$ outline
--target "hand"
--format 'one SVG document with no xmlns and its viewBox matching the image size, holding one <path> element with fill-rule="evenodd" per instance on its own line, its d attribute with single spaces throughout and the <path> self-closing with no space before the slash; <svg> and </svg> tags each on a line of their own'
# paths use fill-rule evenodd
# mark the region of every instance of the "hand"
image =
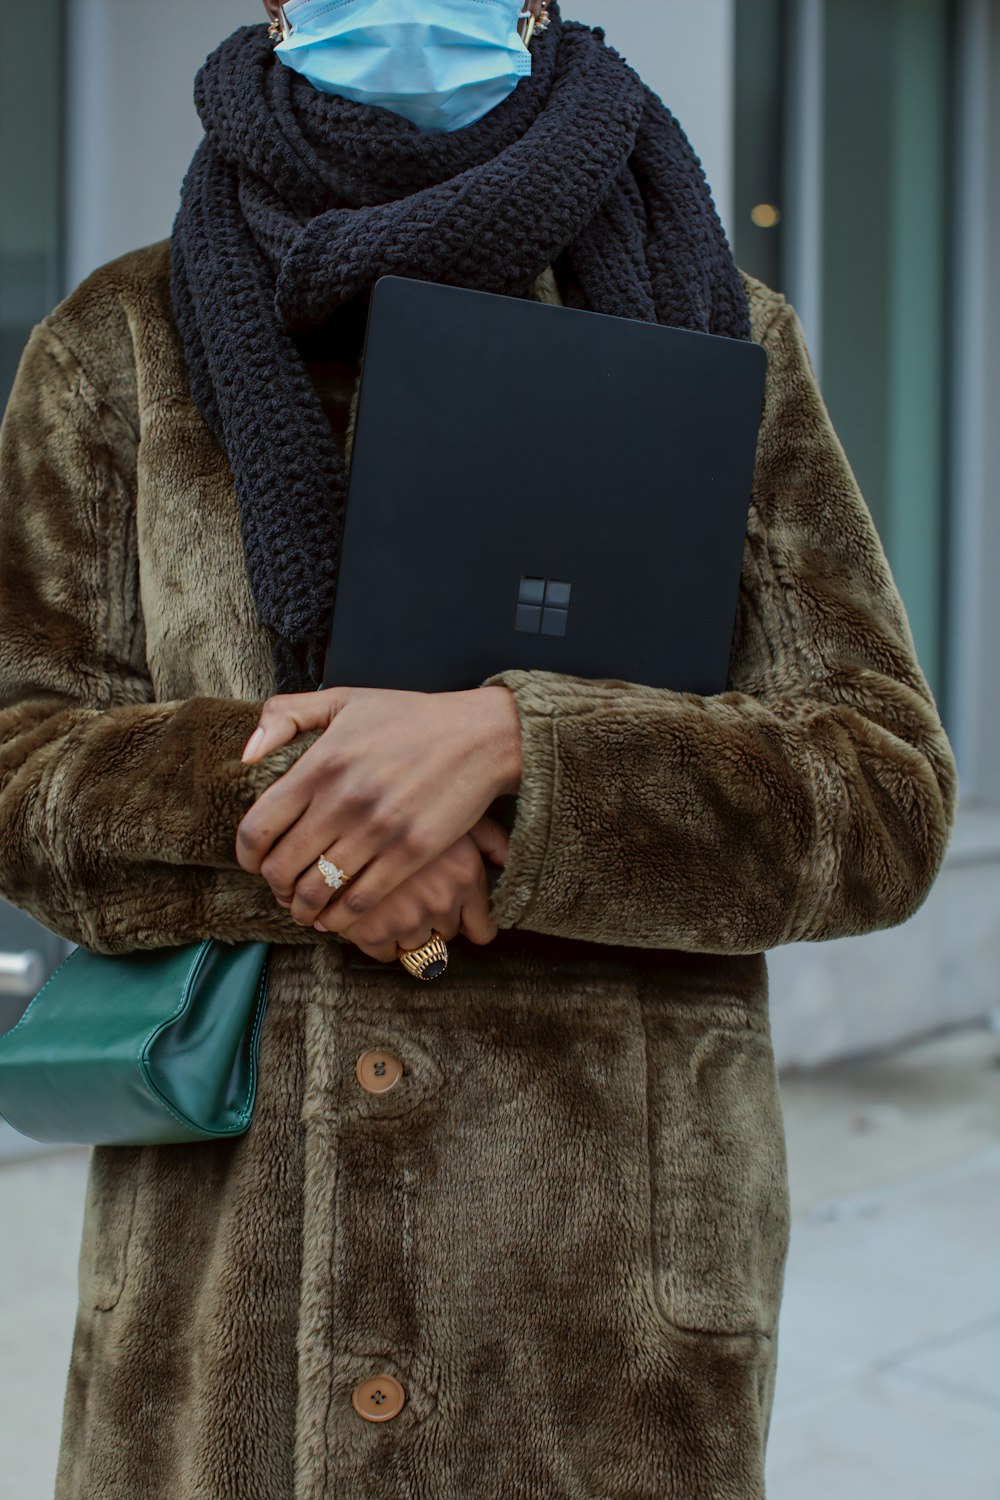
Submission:
<svg viewBox="0 0 1000 1500">
<path fill-rule="evenodd" d="M 243 870 L 264 875 L 278 899 L 291 906 L 296 921 L 311 926 L 330 901 L 330 891 L 316 865 L 322 855 L 353 878 L 335 904 L 355 919 L 373 910 L 398 886 L 439 857 L 478 823 L 495 797 L 518 789 L 521 764 L 520 721 L 512 693 L 497 685 L 458 693 L 424 694 L 367 689 L 342 689 L 273 698 L 265 705 L 259 725 L 242 755 L 250 763 L 305 732 L 320 727 L 324 732 L 293 767 L 268 788 L 244 817 L 237 834 L 237 859 Z"/>
<path fill-rule="evenodd" d="M 314 924 L 321 931 L 336 932 L 370 956 L 385 963 L 397 959 L 397 948 L 416 949 L 428 942 L 434 930 L 447 941 L 459 933 L 480 946 L 492 942 L 498 931 L 490 912 L 484 853 L 498 865 L 507 862 L 507 835 L 499 825 L 487 818 L 431 863 L 405 881 L 361 919 L 346 913 L 342 900 L 335 900 Z"/>
</svg>

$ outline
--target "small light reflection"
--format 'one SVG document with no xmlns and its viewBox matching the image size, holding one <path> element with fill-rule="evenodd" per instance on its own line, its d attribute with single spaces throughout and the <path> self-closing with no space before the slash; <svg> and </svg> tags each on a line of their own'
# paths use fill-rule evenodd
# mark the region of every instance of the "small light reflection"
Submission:
<svg viewBox="0 0 1000 1500">
<path fill-rule="evenodd" d="M 758 227 L 766 229 L 774 228 L 780 223 L 782 216 L 780 209 L 775 204 L 765 203 L 759 203 L 752 208 L 750 217 L 753 223 Z"/>
</svg>

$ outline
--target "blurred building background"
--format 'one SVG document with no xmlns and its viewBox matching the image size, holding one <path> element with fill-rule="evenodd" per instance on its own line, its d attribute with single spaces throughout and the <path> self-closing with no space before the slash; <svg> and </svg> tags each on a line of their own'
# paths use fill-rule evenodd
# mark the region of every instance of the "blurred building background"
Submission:
<svg viewBox="0 0 1000 1500">
<path fill-rule="evenodd" d="M 905 928 L 865 939 L 784 949 L 771 956 L 774 1038 L 783 1076 L 794 1212 L 768 1493 L 831 1500 L 902 1494 L 924 1500 L 951 1488 L 968 1500 L 1000 1496 L 1000 1046 L 987 1021 L 1000 1012 L 1000 448 L 1000 0 L 561 0 L 566 14 L 598 25 L 676 112 L 701 155 L 742 266 L 785 292 L 802 316 L 829 406 L 881 533 L 961 766 L 961 816 L 946 868 L 927 904 Z M 0 407 L 31 325 L 99 263 L 170 233 L 183 173 L 201 133 L 190 97 L 196 67 L 226 33 L 261 16 L 260 0 L 34 0 L 9 22 L 0 58 Z M 29 1147 L 0 1131 L 0 1438 L 0 1500 L 43 1500 L 50 1490 L 75 1295 L 72 1279 L 86 1166 L 85 1152 L 13 1161 Z M 0 1030 L 12 1022 L 66 946 L 0 902 Z"/>
</svg>

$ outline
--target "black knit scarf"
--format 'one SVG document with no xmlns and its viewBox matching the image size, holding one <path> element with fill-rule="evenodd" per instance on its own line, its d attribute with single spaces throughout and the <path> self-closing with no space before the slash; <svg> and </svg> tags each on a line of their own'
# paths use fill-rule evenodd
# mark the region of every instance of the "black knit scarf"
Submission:
<svg viewBox="0 0 1000 1500">
<path fill-rule="evenodd" d="M 325 324 L 387 272 L 523 297 L 539 274 L 558 259 L 570 305 L 746 339 L 750 336 L 747 300 L 698 160 L 670 112 L 593 29 L 560 19 L 555 3 L 553 25 L 532 40 L 533 70 L 506 101 L 475 124 L 451 133 L 426 133 L 390 111 L 322 93 L 276 58 L 265 25 L 242 27 L 211 54 L 197 76 L 194 97 L 206 132 L 186 176 L 172 238 L 172 302 L 189 369 L 193 399 L 229 457 L 235 480 L 249 580 L 259 616 L 272 635 L 279 690 L 296 691 L 319 685 L 337 567 L 347 480 L 344 462 L 294 337 Z"/>
</svg>

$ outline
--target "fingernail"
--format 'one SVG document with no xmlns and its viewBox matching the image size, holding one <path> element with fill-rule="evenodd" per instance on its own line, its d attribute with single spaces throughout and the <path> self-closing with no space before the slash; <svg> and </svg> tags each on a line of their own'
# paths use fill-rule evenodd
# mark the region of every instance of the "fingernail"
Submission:
<svg viewBox="0 0 1000 1500">
<path fill-rule="evenodd" d="M 317 921 L 313 924 L 315 930 L 319 932 L 324 933 L 328 930 L 321 922 Z"/>
<path fill-rule="evenodd" d="M 241 758 L 244 762 L 250 759 L 262 741 L 264 732 L 262 728 L 258 728 L 252 734 L 245 747 Z"/>
</svg>

